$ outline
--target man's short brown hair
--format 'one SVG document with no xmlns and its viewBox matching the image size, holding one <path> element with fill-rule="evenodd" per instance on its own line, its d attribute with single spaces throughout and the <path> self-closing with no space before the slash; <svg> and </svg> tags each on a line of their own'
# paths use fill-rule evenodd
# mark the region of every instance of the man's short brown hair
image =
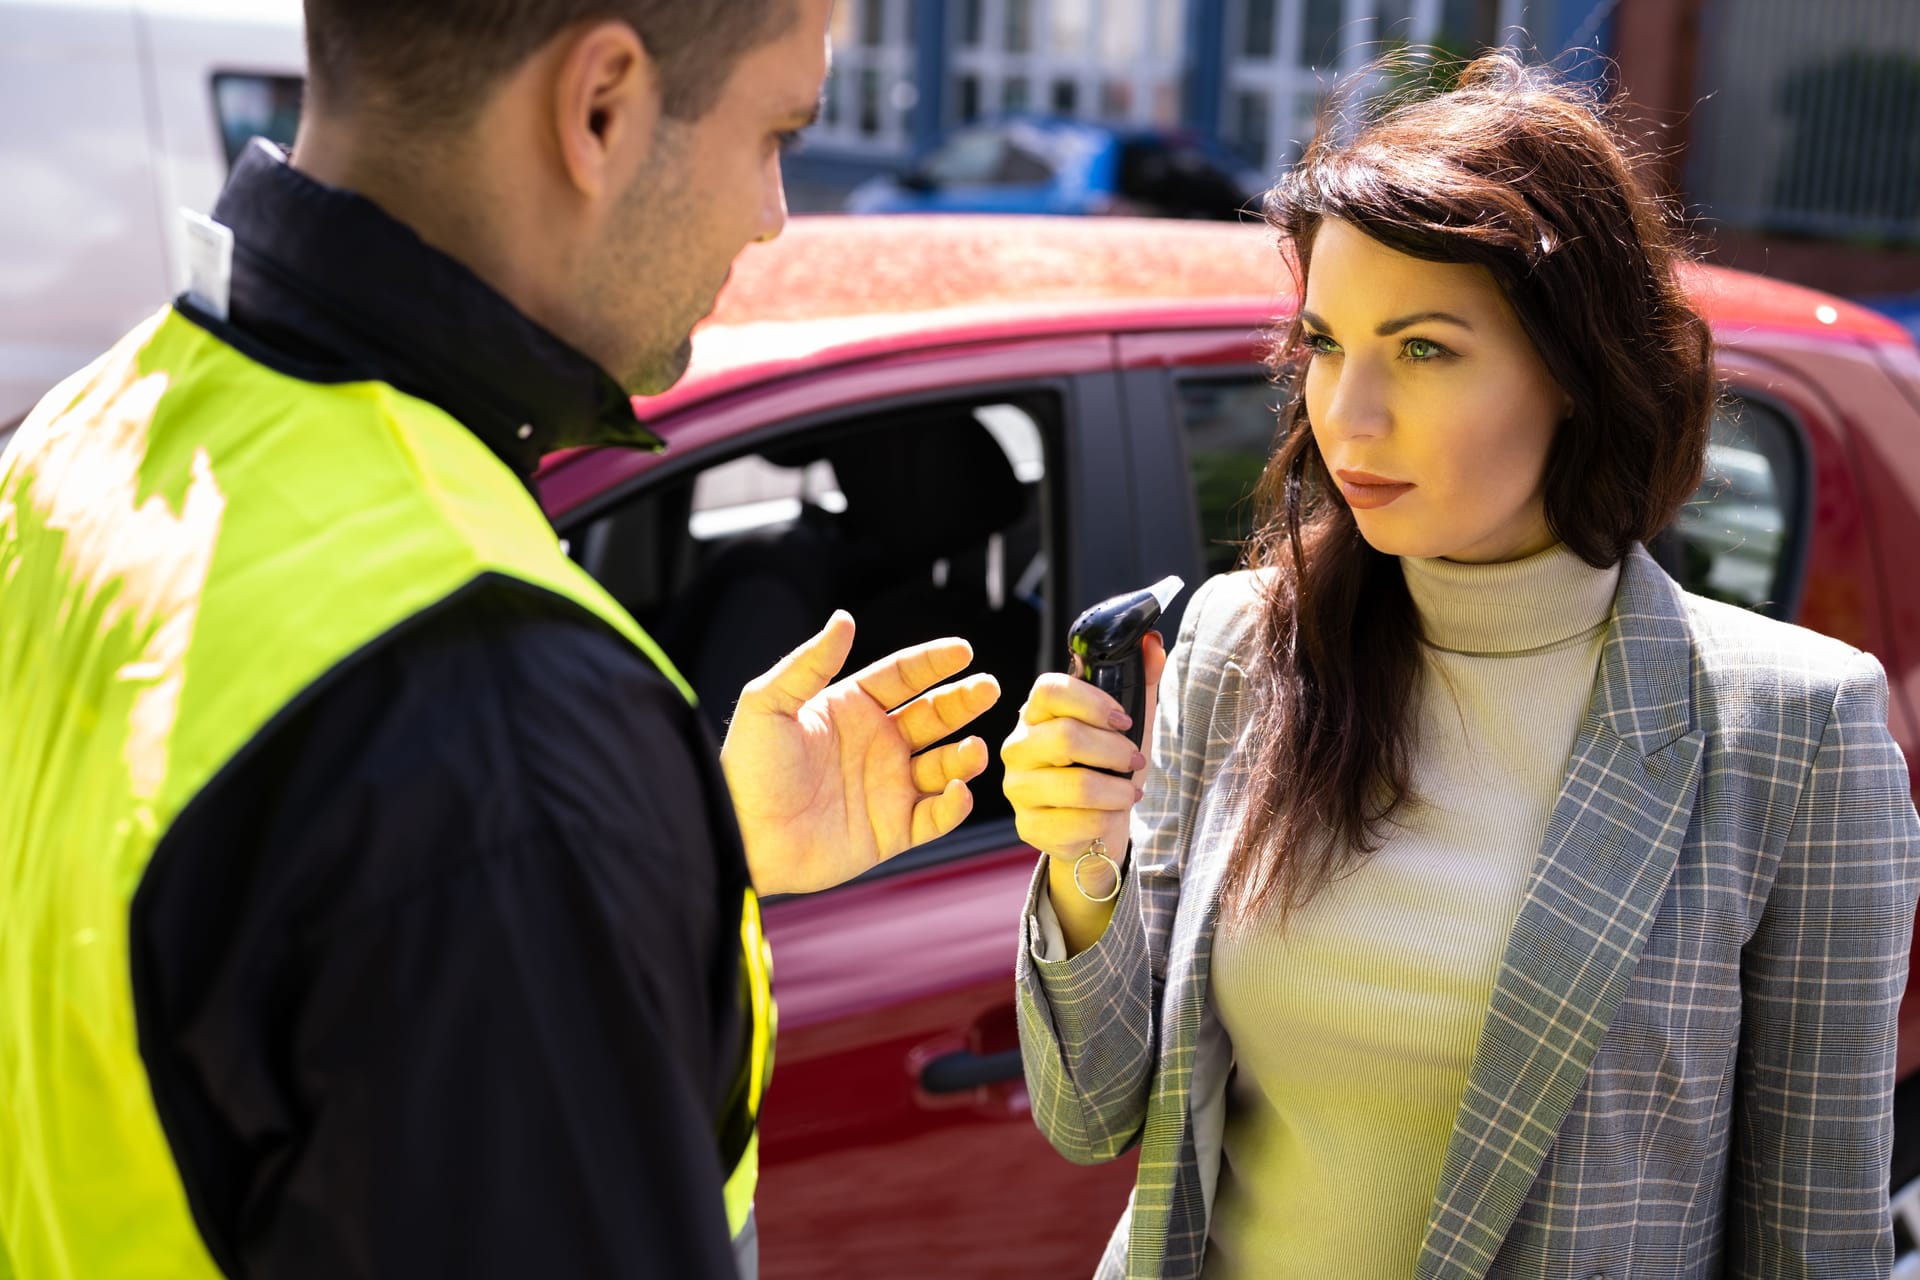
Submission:
<svg viewBox="0 0 1920 1280">
<path fill-rule="evenodd" d="M 793 0 L 305 0 L 310 99 L 323 109 L 342 110 L 376 100 L 401 131 L 452 125 L 468 120 L 494 83 L 568 26 L 583 21 L 609 19 L 629 22 L 646 46 L 660 76 L 665 114 L 681 120 L 697 119 L 710 109 L 740 56 L 783 33 L 795 14 Z"/>
</svg>

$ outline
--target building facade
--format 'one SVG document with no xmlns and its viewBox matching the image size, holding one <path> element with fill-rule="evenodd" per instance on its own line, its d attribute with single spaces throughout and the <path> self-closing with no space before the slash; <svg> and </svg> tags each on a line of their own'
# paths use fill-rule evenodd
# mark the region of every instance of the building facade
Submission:
<svg viewBox="0 0 1920 1280">
<path fill-rule="evenodd" d="M 1866 299 L 1920 295 L 1920 0 L 1835 0 L 1815 5 L 1798 0 L 1622 0 L 1615 15 L 1617 74 L 1654 177 L 1690 215 L 1697 245 L 1722 263 Z"/>
<path fill-rule="evenodd" d="M 901 168 L 954 127 L 1004 112 L 1035 111 L 1093 120 L 1188 128 L 1226 140 L 1255 169 L 1271 173 L 1295 158 L 1311 133 L 1316 108 L 1336 79 L 1399 44 L 1434 45 L 1459 53 L 1509 42 L 1552 56 L 1570 45 L 1605 46 L 1614 0 L 841 0 L 834 13 L 834 62 L 821 123 L 791 166 L 796 208 L 831 207 L 831 194 L 871 173 Z"/>
</svg>

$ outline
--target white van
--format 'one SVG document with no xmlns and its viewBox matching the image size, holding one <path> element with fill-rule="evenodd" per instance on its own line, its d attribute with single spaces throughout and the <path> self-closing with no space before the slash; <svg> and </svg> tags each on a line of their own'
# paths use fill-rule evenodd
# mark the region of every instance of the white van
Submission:
<svg viewBox="0 0 1920 1280">
<path fill-rule="evenodd" d="M 290 144 L 298 112 L 304 64 L 301 0 L 0 0 L 0 441 L 55 383 L 89 362 L 183 287 L 180 206 L 210 211 L 237 151 L 256 133 Z"/>
</svg>

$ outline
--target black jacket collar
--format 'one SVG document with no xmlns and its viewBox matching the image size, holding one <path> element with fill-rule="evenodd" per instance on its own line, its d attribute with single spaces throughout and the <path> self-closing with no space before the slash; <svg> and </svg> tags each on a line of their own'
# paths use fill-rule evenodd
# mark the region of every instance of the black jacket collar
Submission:
<svg viewBox="0 0 1920 1280">
<path fill-rule="evenodd" d="M 527 481 L 546 452 L 591 443 L 663 448 L 663 444 L 635 418 L 629 396 L 599 366 L 530 319 L 463 265 L 432 247 L 365 197 L 315 181 L 291 167 L 278 149 L 258 139 L 245 150 L 214 210 L 214 219 L 233 230 L 235 243 L 229 320 L 251 354 L 269 361 L 280 355 L 289 371 L 312 380 L 379 380 L 438 406 L 461 422 Z"/>
</svg>

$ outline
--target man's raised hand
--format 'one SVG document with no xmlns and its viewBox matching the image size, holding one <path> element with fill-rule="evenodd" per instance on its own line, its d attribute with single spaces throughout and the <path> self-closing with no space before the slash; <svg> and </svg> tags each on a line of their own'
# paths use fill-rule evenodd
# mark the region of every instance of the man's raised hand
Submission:
<svg viewBox="0 0 1920 1280">
<path fill-rule="evenodd" d="M 972 662 L 971 645 L 949 637 L 901 650 L 844 679 L 835 680 L 851 649 L 856 624 L 846 611 L 836 611 L 824 630 L 744 688 L 720 755 L 757 890 L 763 894 L 805 892 L 832 887 L 905 850 L 953 831 L 973 809 L 968 783 L 986 768 L 989 749 L 978 736 L 927 750 L 989 709 L 1000 696 L 997 681 L 985 673 L 951 681 Z"/>
</svg>

